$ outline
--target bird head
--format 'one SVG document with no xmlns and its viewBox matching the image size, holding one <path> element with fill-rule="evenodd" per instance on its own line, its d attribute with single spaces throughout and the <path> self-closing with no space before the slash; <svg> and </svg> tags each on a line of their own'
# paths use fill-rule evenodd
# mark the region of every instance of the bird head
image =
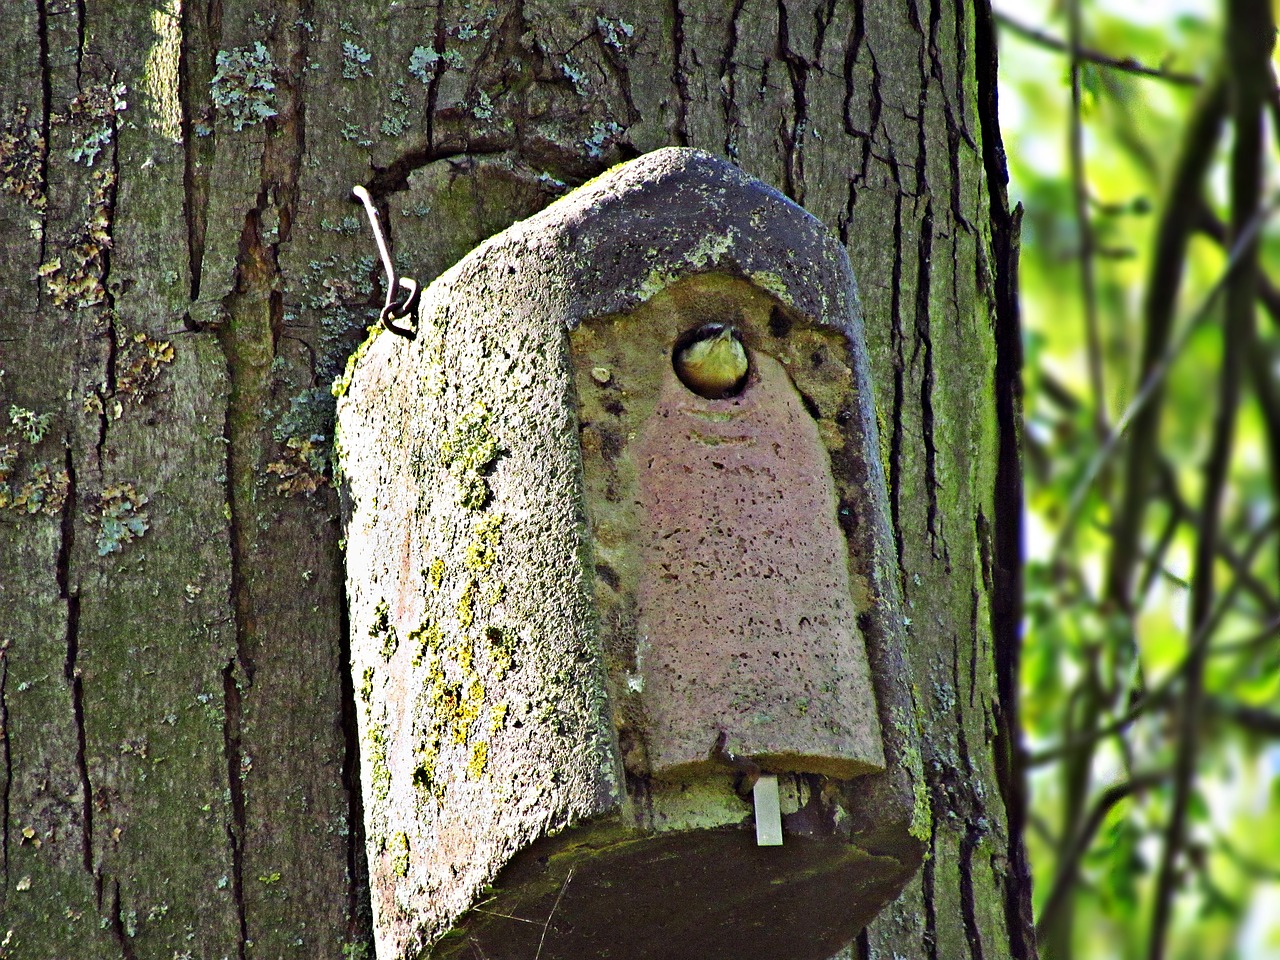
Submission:
<svg viewBox="0 0 1280 960">
<path fill-rule="evenodd" d="M 694 393 L 709 399 L 722 399 L 737 395 L 744 386 L 749 366 L 747 353 L 738 330 L 732 324 L 718 323 L 707 323 L 678 340 L 673 360 L 674 369 L 681 382 Z"/>
</svg>

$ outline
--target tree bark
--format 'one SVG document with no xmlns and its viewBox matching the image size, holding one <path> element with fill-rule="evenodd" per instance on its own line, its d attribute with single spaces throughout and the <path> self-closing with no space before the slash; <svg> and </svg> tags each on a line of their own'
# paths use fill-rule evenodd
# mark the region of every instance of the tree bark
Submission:
<svg viewBox="0 0 1280 960">
<path fill-rule="evenodd" d="M 672 143 L 723 154 L 808 208 L 846 244 L 859 282 L 874 374 L 903 594 L 910 609 L 910 663 L 931 797 L 930 859 L 907 893 L 860 937 L 855 956 L 1031 958 L 1017 745 L 1018 536 L 1016 226 L 1007 209 L 995 112 L 995 51 L 987 5 L 739 1 L 712 12 L 678 0 L 656 7 L 623 1 L 577 12 L 550 2 L 420 5 L 293 0 L 156 0 L 150 3 L 13 0 L 0 8 L 13 51 L 0 61 L 0 215 L 7 226 L 0 263 L 0 544 L 0 751 L 0 957 L 360 956 L 368 925 L 336 501 L 325 471 L 333 409 L 328 387 L 381 305 L 380 272 L 349 186 L 363 181 L 382 205 L 402 271 L 426 284 L 480 241 L 618 161 Z"/>
</svg>

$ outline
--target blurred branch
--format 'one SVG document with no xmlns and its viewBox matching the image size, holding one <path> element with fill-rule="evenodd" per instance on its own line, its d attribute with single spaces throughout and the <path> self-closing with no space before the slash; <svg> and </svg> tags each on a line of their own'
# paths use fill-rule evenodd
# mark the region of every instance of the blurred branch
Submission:
<svg viewBox="0 0 1280 960">
<path fill-rule="evenodd" d="M 1038 939 L 1052 925 L 1059 910 L 1076 885 L 1080 863 L 1109 812 L 1124 799 L 1159 785 L 1171 777 L 1171 771 L 1164 770 L 1135 775 L 1129 781 L 1109 787 L 1098 796 L 1068 850 L 1061 856 L 1050 892 L 1041 909 L 1036 928 Z"/>
<path fill-rule="evenodd" d="M 1029 755 L 1024 766 L 1028 769 L 1057 761 L 1069 753 L 1089 743 L 1121 733 L 1144 715 L 1156 708 L 1168 705 L 1178 691 L 1180 682 L 1191 668 L 1195 658 L 1201 657 L 1207 650 L 1214 632 L 1230 608 L 1243 585 L 1241 579 L 1236 576 L 1218 599 L 1213 612 L 1196 631 L 1192 638 L 1183 661 L 1124 715 L 1111 723 L 1097 728 L 1087 737 L 1072 737 L 1054 746 Z M 1280 529 L 1280 514 L 1276 514 L 1254 531 L 1241 559 L 1243 568 L 1250 567 L 1257 554 L 1273 533 Z M 1280 629 L 1280 616 L 1267 623 L 1259 637 L 1266 640 L 1273 640 Z M 1240 644 L 1232 644 L 1232 653 L 1239 649 Z"/>
<path fill-rule="evenodd" d="M 1109 432 L 1101 339 L 1099 325 L 1095 270 L 1096 245 L 1089 209 L 1089 193 L 1085 171 L 1080 43 L 1081 39 L 1081 0 L 1068 0 L 1069 46 L 1070 63 L 1069 68 L 1071 92 L 1069 170 L 1073 190 L 1074 210 L 1080 239 L 1079 248 L 1081 292 L 1084 315 L 1087 368 L 1093 400 L 1092 404 L 1094 428 L 1100 442 L 1105 442 Z"/>
<path fill-rule="evenodd" d="M 1230 161 L 1231 231 L 1237 246 L 1243 245 L 1237 270 L 1232 271 L 1226 291 L 1222 371 L 1219 381 L 1219 397 L 1204 484 L 1192 577 L 1190 623 L 1197 632 L 1214 617 L 1214 567 L 1224 493 L 1226 489 L 1241 394 L 1241 380 L 1255 333 L 1258 261 L 1257 231 L 1250 229 L 1262 211 L 1263 154 L 1263 126 L 1271 75 L 1269 62 L 1276 31 L 1269 0 L 1226 0 L 1226 56 L 1231 65 L 1231 101 L 1234 139 Z M 1206 644 L 1193 644 L 1188 656 L 1177 718 L 1177 734 L 1172 804 L 1156 879 L 1155 896 L 1148 947 L 1148 960 L 1164 960 L 1181 858 L 1186 837 L 1186 824 L 1198 754 Z"/>
<path fill-rule="evenodd" d="M 1273 737 L 1280 737 L 1280 715 L 1263 709 L 1230 701 L 1222 697 L 1206 698 L 1204 706 L 1207 714 L 1223 718 L 1251 732 Z"/>
<path fill-rule="evenodd" d="M 1264 612 L 1271 616 L 1280 615 L 1280 599 L 1275 592 L 1252 573 L 1245 559 L 1226 538 L 1219 538 L 1217 545 L 1217 557 L 1228 565 L 1241 584 L 1261 605 Z M 1164 495 L 1173 509 L 1175 520 L 1199 527 L 1201 522 L 1198 513 L 1182 496 L 1177 486 L 1172 467 L 1167 461 L 1161 461 L 1160 472 Z"/>
<path fill-rule="evenodd" d="M 1106 599 L 1125 612 L 1132 610 L 1132 584 L 1143 514 L 1154 470 L 1162 381 L 1172 360 L 1170 347 L 1179 290 L 1185 266 L 1188 240 L 1198 221 L 1196 203 L 1187 203 L 1187 197 L 1200 197 L 1220 134 L 1227 106 L 1226 83 L 1220 74 L 1198 101 L 1182 141 L 1179 157 L 1157 226 L 1155 250 L 1144 303 L 1142 356 L 1138 373 L 1144 384 L 1138 395 L 1154 401 L 1147 410 L 1138 409 L 1122 417 L 1116 433 L 1123 433 L 1127 416 L 1133 424 L 1120 503 L 1115 516 L 1115 529 L 1105 589 Z M 1179 352 L 1195 325 L 1191 324 L 1184 339 L 1174 349 Z M 1206 316 L 1213 299 L 1213 293 L 1202 309 Z M 1218 287 L 1230 276 L 1229 266 Z"/>
<path fill-rule="evenodd" d="M 1196 217 L 1195 228 L 1223 246 L 1227 246 L 1227 227 L 1213 212 L 1201 197 Z M 1258 293 L 1260 301 L 1274 323 L 1280 326 L 1280 289 L 1264 273 L 1258 276 Z M 1275 122 L 1280 123 L 1280 115 L 1277 115 Z"/>
<path fill-rule="evenodd" d="M 1117 58 L 1089 48 L 1079 47 L 1077 55 L 1080 60 L 1128 73 L 1155 78 L 1179 85 L 1198 86 L 1203 82 L 1198 76 L 1144 65 L 1131 57 Z M 1064 41 L 1047 33 L 1017 21 L 1002 13 L 997 12 L 994 17 L 999 25 L 1034 43 L 1056 52 L 1071 53 L 1071 47 Z"/>
<path fill-rule="evenodd" d="M 1072 494 L 1063 524 L 1051 554 L 1050 564 L 1055 567 L 1059 564 L 1079 522 L 1085 499 L 1103 467 L 1111 461 L 1129 427 L 1158 394 L 1173 364 L 1186 347 L 1195 331 L 1206 321 L 1215 303 L 1237 266 L 1246 248 L 1250 246 L 1263 222 L 1280 207 L 1280 198 L 1276 198 L 1252 219 L 1232 249 L 1222 275 L 1193 315 L 1182 332 L 1153 367 L 1134 398 L 1117 423 L 1112 433 L 1092 458 Z"/>
<path fill-rule="evenodd" d="M 1273 357 L 1264 349 L 1249 350 L 1247 359 L 1250 381 L 1267 429 L 1265 433 L 1272 487 L 1280 501 L 1280 389 L 1272 369 Z M 1280 291 L 1260 269 L 1257 278 L 1259 300 L 1275 324 L 1280 325 Z M 1198 229 L 1225 246 L 1227 238 L 1227 228 L 1201 199 L 1197 222 Z M 1273 87 L 1269 99 L 1273 123 L 1280 123 L 1280 103 Z"/>
</svg>

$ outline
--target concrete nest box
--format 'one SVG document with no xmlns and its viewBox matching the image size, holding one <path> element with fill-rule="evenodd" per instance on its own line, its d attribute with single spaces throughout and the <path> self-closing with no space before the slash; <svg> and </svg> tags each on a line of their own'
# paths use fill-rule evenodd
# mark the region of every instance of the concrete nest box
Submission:
<svg viewBox="0 0 1280 960">
<path fill-rule="evenodd" d="M 376 335 L 355 358 L 338 411 L 352 645 L 375 923 L 380 957 L 593 958 L 828 958 L 899 893 L 920 863 L 927 817 L 901 643 L 902 624 L 870 379 L 853 277 L 843 250 L 803 209 L 731 165 L 699 150 L 664 149 L 619 167 L 481 245 L 423 292 L 413 339 Z"/>
</svg>

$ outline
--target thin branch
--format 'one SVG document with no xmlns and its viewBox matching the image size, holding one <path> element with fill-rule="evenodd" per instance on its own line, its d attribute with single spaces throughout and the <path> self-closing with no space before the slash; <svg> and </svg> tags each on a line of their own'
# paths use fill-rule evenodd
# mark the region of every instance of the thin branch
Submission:
<svg viewBox="0 0 1280 960">
<path fill-rule="evenodd" d="M 1050 559 L 1051 566 L 1056 567 L 1072 538 L 1088 494 L 1102 469 L 1113 459 L 1126 432 L 1135 419 L 1148 405 L 1159 392 L 1173 364 L 1185 349 L 1194 333 L 1208 318 L 1217 299 L 1238 265 L 1246 249 L 1251 246 L 1263 222 L 1280 208 L 1280 197 L 1276 197 L 1252 219 L 1232 249 L 1222 275 L 1183 330 L 1154 367 L 1116 425 L 1107 441 L 1094 455 L 1072 494 L 1062 528 L 1056 541 Z"/>
<path fill-rule="evenodd" d="M 1195 229 L 1217 242 L 1221 246 L 1228 247 L 1228 233 L 1226 225 L 1201 198 L 1196 211 Z M 1274 324 L 1280 327 L 1280 289 L 1266 276 L 1260 274 L 1258 278 L 1259 300 Z M 1280 124 L 1280 110 L 1274 114 L 1274 123 Z"/>
<path fill-rule="evenodd" d="M 1275 713 L 1261 708 L 1230 701 L 1222 697 L 1212 697 L 1205 700 L 1205 712 L 1211 715 L 1221 717 L 1251 732 L 1273 737 L 1280 737 L 1280 714 Z"/>
<path fill-rule="evenodd" d="M 1150 275 L 1147 280 L 1143 308 L 1143 341 L 1139 372 L 1144 390 L 1153 402 L 1146 411 L 1131 409 L 1121 420 L 1133 422 L 1120 501 L 1115 512 L 1115 532 L 1108 565 L 1105 597 L 1120 610 L 1131 611 L 1133 604 L 1132 583 L 1143 516 L 1156 455 L 1162 379 L 1153 379 L 1172 362 L 1170 347 L 1175 321 L 1178 293 L 1184 272 L 1189 238 L 1197 222 L 1194 205 L 1189 205 L 1185 198 L 1199 196 L 1220 136 L 1227 105 L 1226 84 L 1220 74 L 1197 102 L 1181 144 L 1177 165 L 1161 208 Z M 1212 298 L 1203 307 L 1206 316 Z"/>
<path fill-rule="evenodd" d="M 1068 0 L 1071 101 L 1069 166 L 1074 200 L 1074 211 L 1080 238 L 1079 247 L 1081 292 L 1083 306 L 1088 377 L 1093 398 L 1093 422 L 1099 442 L 1105 442 L 1110 430 L 1108 421 L 1101 338 L 1098 314 L 1095 267 L 1096 244 L 1089 209 L 1089 194 L 1085 170 L 1083 119 L 1083 99 L 1080 50 L 1081 46 L 1081 0 Z"/>
<path fill-rule="evenodd" d="M 1213 613 L 1193 635 L 1186 655 L 1180 664 L 1166 676 L 1159 686 L 1150 691 L 1122 717 L 1096 729 L 1086 736 L 1070 738 L 1052 747 L 1029 755 L 1023 765 L 1028 769 L 1057 761 L 1065 755 L 1089 743 L 1121 733 L 1144 715 L 1154 709 L 1168 704 L 1177 692 L 1181 681 L 1195 659 L 1207 650 L 1215 631 L 1230 608 L 1243 585 L 1239 578 L 1234 578 L 1218 600 Z M 1280 530 L 1280 513 L 1271 518 L 1254 532 L 1241 560 L 1247 569 L 1273 532 Z M 1279 617 L 1267 625 L 1261 636 L 1273 640 L 1280 622 Z M 1230 648 L 1233 652 L 1240 646 L 1234 643 Z"/>
<path fill-rule="evenodd" d="M 1216 546 L 1218 559 L 1228 566 L 1241 585 L 1261 606 L 1263 612 L 1272 616 L 1280 614 L 1280 597 L 1251 571 L 1249 561 L 1233 547 L 1228 539 L 1220 537 Z M 1166 461 L 1161 461 L 1160 469 L 1165 495 L 1174 513 L 1175 519 L 1182 523 L 1188 523 L 1197 528 L 1201 526 L 1200 514 L 1182 496 L 1176 485 L 1172 466 Z"/>
<path fill-rule="evenodd" d="M 1248 359 L 1250 381 L 1266 426 L 1268 456 L 1273 490 L 1280 494 L 1280 390 L 1271 367 L 1271 359 L 1265 350 L 1250 351 Z M 1275 325 L 1280 323 L 1280 290 L 1263 274 L 1258 274 L 1258 298 Z M 1227 236 L 1226 225 L 1202 202 L 1198 213 L 1197 228 L 1225 247 Z M 1274 90 L 1271 99 L 1273 124 L 1280 123 L 1280 104 Z"/>
<path fill-rule="evenodd" d="M 1230 163 L 1231 223 L 1233 236 L 1243 248 L 1238 269 L 1234 270 L 1226 290 L 1222 368 L 1211 449 L 1206 467 L 1200 525 L 1197 536 L 1192 580 L 1190 622 L 1197 631 L 1214 615 L 1214 569 L 1223 498 L 1227 483 L 1241 394 L 1241 381 L 1255 332 L 1258 263 L 1256 231 L 1249 230 L 1262 211 L 1263 122 L 1270 77 L 1269 62 L 1275 31 L 1269 0 L 1227 0 L 1227 55 L 1232 65 L 1232 112 L 1234 139 Z M 1206 645 L 1195 645 L 1188 659 L 1179 709 L 1172 804 L 1156 879 L 1155 896 L 1148 947 L 1148 960 L 1164 960 L 1179 867 L 1186 838 L 1186 824 L 1198 754 Z"/>
<path fill-rule="evenodd" d="M 1075 888 L 1080 864 L 1107 815 L 1122 800 L 1161 784 L 1170 777 L 1171 771 L 1165 770 L 1136 775 L 1126 782 L 1109 787 L 1099 795 L 1067 851 L 1060 859 L 1051 890 L 1041 909 L 1036 928 L 1038 939 L 1050 927 L 1067 897 Z"/>
<path fill-rule="evenodd" d="M 542 932 L 534 960 L 538 960 L 541 956 L 549 926 L 559 906 L 565 892 L 573 876 L 574 868 L 570 867 L 561 885 L 554 903 L 543 925 Z"/>
<path fill-rule="evenodd" d="M 1122 58 L 1113 57 L 1093 49 L 1079 48 L 1078 53 L 1079 59 L 1119 71 L 1163 80 L 1177 85 L 1190 86 L 1200 86 L 1203 82 L 1199 76 L 1166 69 L 1147 66 L 1130 57 Z M 999 25 L 1034 43 L 1056 52 L 1069 53 L 1071 49 L 1069 45 L 1057 37 L 1017 21 L 1005 14 L 997 12 L 994 17 Z"/>
</svg>

